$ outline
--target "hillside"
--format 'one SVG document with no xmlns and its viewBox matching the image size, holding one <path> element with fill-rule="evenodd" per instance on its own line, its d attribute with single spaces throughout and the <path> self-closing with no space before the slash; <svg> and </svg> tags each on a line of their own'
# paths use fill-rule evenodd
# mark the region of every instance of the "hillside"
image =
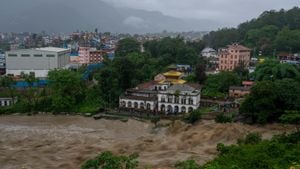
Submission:
<svg viewBox="0 0 300 169">
<path fill-rule="evenodd" d="M 164 15 L 160 12 L 140 10 L 127 8 L 118 8 L 100 0 L 90 0 L 86 1 L 78 0 L 50 0 L 28 0 L 24 1 L 14 0 L 2 0 L 2 3 L 7 5 L 0 6 L 1 15 L 0 20 L 1 26 L 0 31 L 7 32 L 18 32 L 22 31 L 39 32 L 42 30 L 49 32 L 69 32 L 79 30 L 94 30 L 97 26 L 100 31 L 105 31 L 127 33 L 135 33 L 158 32 L 165 30 L 173 31 L 192 30 L 208 30 L 212 28 L 215 23 L 208 21 L 210 20 L 200 21 L 189 20 L 188 21 Z"/>
<path fill-rule="evenodd" d="M 273 55 L 273 53 L 284 51 L 289 52 L 300 52 L 300 7 L 294 7 L 293 9 L 287 10 L 274 11 L 274 10 L 264 12 L 257 18 L 250 21 L 245 22 L 239 25 L 238 28 L 227 28 L 221 29 L 217 31 L 213 31 L 204 37 L 206 44 L 212 47 L 216 48 L 223 47 L 231 43 L 235 42 L 239 42 L 253 49 L 256 55 L 260 51 L 266 55 Z"/>
</svg>

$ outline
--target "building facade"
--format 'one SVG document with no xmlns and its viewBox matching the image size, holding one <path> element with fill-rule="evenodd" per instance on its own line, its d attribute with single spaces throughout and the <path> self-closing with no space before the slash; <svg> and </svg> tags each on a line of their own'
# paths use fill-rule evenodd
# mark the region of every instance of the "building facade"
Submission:
<svg viewBox="0 0 300 169">
<path fill-rule="evenodd" d="M 105 52 L 101 50 L 97 50 L 95 51 L 90 51 L 89 62 L 91 64 L 95 64 L 104 62 L 103 61 L 103 57 L 105 54 Z"/>
<path fill-rule="evenodd" d="M 248 67 L 250 62 L 250 55 L 251 49 L 248 48 L 244 46 L 237 44 L 231 44 L 233 45 L 229 45 L 228 48 L 225 48 L 219 49 L 218 53 L 219 63 L 219 70 L 222 71 L 231 71 L 235 69 L 238 66 L 242 64 L 243 65 L 246 67 Z"/>
<path fill-rule="evenodd" d="M 205 48 L 201 51 L 201 56 L 208 58 L 217 58 L 218 54 L 217 56 L 217 51 L 214 49 L 207 47 Z"/>
<path fill-rule="evenodd" d="M 44 48 L 26 49 L 6 52 L 6 74 L 17 76 L 22 74 L 22 72 L 26 74 L 34 73 L 36 77 L 47 77 L 48 73 L 50 70 L 63 68 L 65 66 L 70 63 L 70 50 L 68 49 L 49 47 Z"/>
<path fill-rule="evenodd" d="M 0 75 L 1 75 L 5 74 L 6 70 L 6 61 L 4 52 L 0 50 Z"/>
<path fill-rule="evenodd" d="M 241 98 L 245 97 L 250 94 L 251 90 L 251 88 L 254 84 L 254 82 L 250 81 L 243 81 L 242 84 L 244 86 L 230 86 L 229 91 L 229 97 L 234 98 Z"/>
<path fill-rule="evenodd" d="M 138 85 L 136 88 L 127 90 L 124 95 L 120 96 L 119 103 L 119 107 L 123 109 L 138 111 L 158 112 L 161 113 L 170 114 L 187 113 L 192 111 L 198 109 L 200 105 L 201 93 L 201 86 L 197 84 L 187 83 L 179 78 L 183 75 L 179 72 L 171 71 L 163 74 L 164 78 L 154 78 L 159 81 L 152 81 Z M 159 76 L 163 76 L 160 73 Z"/>
<path fill-rule="evenodd" d="M 171 86 L 167 89 L 164 91 L 160 91 L 158 94 L 158 111 L 160 112 L 164 112 L 168 114 L 172 114 L 183 113 L 191 112 L 199 108 L 200 104 L 201 86 L 199 85 L 193 84 L 177 84 Z"/>
<path fill-rule="evenodd" d="M 90 47 L 79 47 L 79 53 L 78 51 L 79 55 L 79 63 L 82 64 L 89 64 L 90 51 L 91 51 Z"/>
<path fill-rule="evenodd" d="M 104 55 L 107 54 L 107 51 L 103 50 L 96 50 L 96 48 L 84 47 L 79 47 L 79 63 L 81 64 L 85 64 L 85 65 L 89 64 L 93 64 L 102 63 Z"/>
<path fill-rule="evenodd" d="M 15 99 L 17 98 L 13 99 L 9 97 L 5 98 L 7 97 L 0 97 L 0 107 L 3 107 L 10 106 L 16 103 L 17 101 L 17 99 Z"/>
</svg>

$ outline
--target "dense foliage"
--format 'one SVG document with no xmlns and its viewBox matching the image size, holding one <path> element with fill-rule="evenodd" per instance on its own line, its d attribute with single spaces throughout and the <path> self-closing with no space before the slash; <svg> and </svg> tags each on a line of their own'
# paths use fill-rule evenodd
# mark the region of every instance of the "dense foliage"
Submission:
<svg viewBox="0 0 300 169">
<path fill-rule="evenodd" d="M 217 97 L 224 97 L 224 93 L 228 93 L 229 87 L 235 85 L 240 85 L 241 81 L 241 80 L 237 74 L 233 72 L 222 72 L 218 74 L 209 75 L 207 79 L 204 84 L 205 84 L 205 86 L 203 90 L 203 96 L 208 97 L 212 97 L 210 98 Z"/>
<path fill-rule="evenodd" d="M 217 148 L 220 154 L 216 159 L 204 165 L 201 169 L 287 169 L 293 167 L 299 167 L 300 161 L 300 146 L 299 142 L 300 138 L 300 133 L 296 133 L 287 135 L 281 135 L 273 137 L 273 139 L 269 140 L 261 140 L 261 135 L 253 133 L 248 135 L 245 139 L 241 139 L 238 145 L 234 145 L 226 146 L 220 143 Z"/>
<path fill-rule="evenodd" d="M 136 160 L 137 156 L 137 155 L 124 156 L 120 156 L 114 155 L 110 152 L 103 152 L 95 158 L 87 161 L 81 166 L 81 169 L 135 169 L 138 165 L 138 161 Z"/>
<path fill-rule="evenodd" d="M 299 78 L 300 72 L 298 67 L 294 65 L 282 64 L 276 61 L 272 60 L 267 60 L 263 63 L 258 65 L 255 71 L 252 75 L 256 81 L 256 84 L 252 87 L 250 95 L 246 99 L 243 103 L 240 109 L 241 113 L 251 118 L 252 122 L 267 123 L 265 122 L 279 121 L 280 116 L 282 116 L 286 111 L 293 110 L 300 110 L 300 87 L 299 89 L 300 83 Z"/>
<path fill-rule="evenodd" d="M 239 25 L 238 28 L 229 28 L 221 29 L 217 31 L 213 31 L 208 34 L 204 38 L 205 43 L 210 46 L 217 49 L 217 48 L 224 47 L 229 44 L 235 42 L 239 42 L 253 49 L 254 54 L 258 55 L 259 51 L 266 55 L 273 55 L 277 52 L 283 51 L 290 52 L 300 52 L 300 7 L 295 7 L 289 10 L 271 11 L 267 11 L 260 15 L 257 19 L 253 19 Z"/>
<path fill-rule="evenodd" d="M 197 62 L 200 52 L 204 47 L 204 43 L 203 45 L 202 41 L 185 43 L 183 39 L 179 37 L 175 38 L 171 38 L 167 37 L 169 38 L 164 38 L 160 40 L 147 41 L 144 45 L 145 47 L 146 52 L 150 53 L 151 56 L 158 59 L 161 65 L 166 66 L 176 63 L 179 64 L 186 64 L 193 65 Z"/>
</svg>

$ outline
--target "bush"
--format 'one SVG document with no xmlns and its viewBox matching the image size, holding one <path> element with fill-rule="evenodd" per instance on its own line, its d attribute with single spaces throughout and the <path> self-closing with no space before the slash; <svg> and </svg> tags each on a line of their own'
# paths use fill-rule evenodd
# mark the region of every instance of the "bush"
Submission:
<svg viewBox="0 0 300 169">
<path fill-rule="evenodd" d="M 190 114 L 186 117 L 186 121 L 189 123 L 193 124 L 200 120 L 202 116 L 202 112 L 199 110 L 194 110 L 193 112 L 189 113 Z"/>
<path fill-rule="evenodd" d="M 226 153 L 229 152 L 229 148 L 224 145 L 225 144 L 220 143 L 218 144 L 217 145 L 217 150 L 221 155 Z"/>
<path fill-rule="evenodd" d="M 262 137 L 260 133 L 249 133 L 243 141 L 242 139 L 242 143 L 245 144 L 257 144 L 261 142 L 262 141 Z"/>
<path fill-rule="evenodd" d="M 223 113 L 219 114 L 218 114 L 215 119 L 215 122 L 220 123 L 229 123 L 233 122 L 233 120 L 232 115 L 226 115 Z"/>
<path fill-rule="evenodd" d="M 110 152 L 103 152 L 95 158 L 93 159 L 87 160 L 81 167 L 81 169 L 134 169 L 138 166 L 138 162 L 136 159 L 138 156 L 135 154 L 128 156 L 118 156 L 114 155 Z"/>
<path fill-rule="evenodd" d="M 287 169 L 293 167 L 297 168 L 297 167 L 300 162 L 300 150 L 299 133 L 295 133 L 287 135 L 274 136 L 271 140 L 261 140 L 261 135 L 257 133 L 249 133 L 245 138 L 240 140 L 240 145 L 234 145 L 226 146 L 222 144 L 218 144 L 217 148 L 220 153 L 218 157 L 212 161 L 209 162 L 200 168 L 207 169 Z"/>
</svg>

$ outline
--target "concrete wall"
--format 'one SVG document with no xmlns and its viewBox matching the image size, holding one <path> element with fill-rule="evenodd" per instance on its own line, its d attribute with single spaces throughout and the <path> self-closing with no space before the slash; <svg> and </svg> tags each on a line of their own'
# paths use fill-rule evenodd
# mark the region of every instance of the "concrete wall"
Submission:
<svg viewBox="0 0 300 169">
<path fill-rule="evenodd" d="M 26 49 L 28 50 L 24 50 L 10 51 L 6 53 L 6 66 L 7 74 L 11 74 L 18 75 L 22 72 L 26 73 L 33 72 L 36 74 L 36 77 L 46 77 L 49 70 L 61 68 L 70 63 L 70 54 L 68 50 L 67 50 L 63 52 L 41 51 L 33 49 Z"/>
</svg>

